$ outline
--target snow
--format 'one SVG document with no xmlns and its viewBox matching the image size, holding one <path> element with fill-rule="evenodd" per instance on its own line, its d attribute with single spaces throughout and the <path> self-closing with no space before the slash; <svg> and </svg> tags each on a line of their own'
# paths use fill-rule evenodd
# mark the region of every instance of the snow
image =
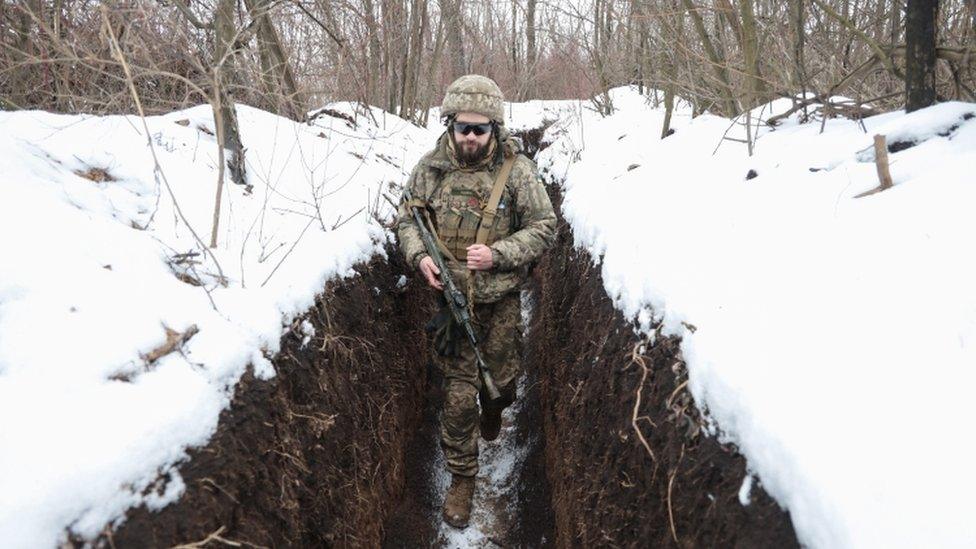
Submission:
<svg viewBox="0 0 976 549">
<path fill-rule="evenodd" d="M 976 104 L 946 103 L 909 114 L 893 112 L 857 121 L 834 119 L 799 125 L 796 114 L 775 129 L 754 125 L 755 154 L 750 158 L 745 144 L 721 138 L 746 139 L 744 123 L 706 114 L 692 119 L 685 105 L 674 112 L 675 135 L 659 140 L 664 111 L 642 103 L 633 89 L 615 89 L 619 110 L 605 119 L 590 113 L 551 127 L 546 136 L 554 144 L 540 155 L 539 165 L 553 180 L 563 180 L 563 210 L 577 244 L 599 260 L 607 291 L 619 309 L 647 333 L 653 320 L 663 322 L 666 333 L 681 336 L 692 393 L 722 441 L 737 444 L 757 482 L 791 514 L 801 544 L 812 547 L 960 547 L 976 545 L 971 494 L 976 493 L 976 444 L 968 434 L 976 415 L 976 265 L 971 240 L 976 231 L 976 175 Z M 853 196 L 879 185 L 872 154 L 865 158 L 875 132 L 918 145 L 889 155 L 894 188 L 861 199 Z M 762 119 L 789 107 L 788 100 L 764 107 Z"/>
<path fill-rule="evenodd" d="M 976 545 L 971 494 L 976 492 L 976 445 L 967 434 L 976 415 L 976 263 L 970 240 L 976 232 L 976 104 L 946 103 L 910 114 L 894 112 L 865 119 L 801 123 L 797 112 L 772 129 L 756 122 L 790 107 L 783 99 L 753 111 L 754 156 L 747 154 L 746 139 L 745 123 L 707 114 L 693 118 L 680 101 L 671 124 L 677 133 L 659 140 L 663 111 L 628 87 L 610 91 L 616 113 L 604 118 L 582 101 L 508 103 L 509 128 L 548 126 L 539 165 L 564 190 L 562 209 L 577 243 L 600 262 L 608 296 L 647 335 L 658 321 L 668 334 L 680 335 L 694 398 L 709 420 L 712 434 L 739 447 L 749 466 L 739 496 L 745 506 L 756 482 L 790 512 L 801 543 L 811 547 L 960 547 Z M 218 169 L 212 117 L 206 106 L 146 119 L 151 150 L 139 117 L 64 116 L 40 112 L 0 113 L 0 253 L 0 539 L 5 547 L 52 547 L 69 533 L 87 540 L 120 523 L 131 507 L 164 508 L 186 490 L 177 468 L 191 448 L 207 444 L 245 371 L 268 380 L 282 334 L 293 328 L 311 345 L 316 331 L 297 320 L 328 279 L 354 275 L 353 266 L 380 254 L 390 235 L 375 219 L 388 219 L 395 188 L 441 129 L 434 110 L 424 130 L 379 110 L 342 102 L 327 107 L 353 121 L 321 113 L 311 125 L 300 125 L 242 105 L 239 112 L 252 190 L 225 183 L 217 248 L 207 251 L 193 234 L 209 241 Z M 483 446 L 482 505 L 468 531 L 443 531 L 446 543 L 461 546 L 484 543 L 505 524 L 487 508 L 508 501 L 524 451 L 510 446 L 511 412 L 500 440 Z M 871 140 L 875 132 L 912 147 L 889 154 L 894 188 L 862 198 L 853 197 L 878 185 Z M 187 340 L 153 362 L 148 354 L 183 333 Z"/>
<path fill-rule="evenodd" d="M 738 494 L 738 498 L 741 505 L 746 506 L 751 505 L 751 491 L 753 487 L 755 478 L 750 474 L 746 474 L 740 487 Z"/>
<path fill-rule="evenodd" d="M 327 279 L 354 275 L 353 266 L 381 253 L 389 234 L 374 218 L 388 219 L 392 209 L 382 195 L 398 196 L 391 185 L 403 183 L 410 168 L 433 141 L 430 133 L 389 115 L 353 123 L 322 115 L 311 125 L 298 124 L 246 106 L 238 109 L 252 191 L 226 181 L 216 248 L 206 252 L 181 217 L 176 204 L 200 238 L 209 242 L 218 169 L 211 110 L 205 105 L 145 120 L 162 171 L 156 174 L 142 119 L 132 116 L 71 116 L 25 111 L 0 114 L 0 250 L 5 258 L 0 273 L 0 508 L 0 539 L 5 547 L 51 547 L 63 542 L 68 532 L 87 540 L 123 520 L 126 509 L 143 504 L 154 511 L 177 499 L 185 488 L 175 466 L 187 458 L 187 449 L 205 444 L 215 431 L 220 412 L 229 405 L 235 386 L 250 365 L 258 379 L 274 377 L 272 361 L 283 333 L 311 304 Z M 199 332 L 153 363 L 146 356 L 166 342 L 168 333 L 185 334 L 194 325 Z M 315 332 L 301 325 L 306 342 Z"/>
</svg>

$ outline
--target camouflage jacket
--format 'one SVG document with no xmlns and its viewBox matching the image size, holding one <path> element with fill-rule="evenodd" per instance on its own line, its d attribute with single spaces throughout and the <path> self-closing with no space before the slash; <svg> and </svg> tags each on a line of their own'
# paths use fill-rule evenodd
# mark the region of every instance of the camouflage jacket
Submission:
<svg viewBox="0 0 976 549">
<path fill-rule="evenodd" d="M 537 259 L 552 245 L 555 233 L 556 219 L 550 200 L 539 178 L 535 164 L 519 153 L 518 142 L 502 133 L 503 146 L 507 155 L 515 154 L 516 158 L 498 206 L 498 221 L 493 232 L 494 240 L 487 242 L 493 253 L 493 269 L 474 274 L 474 302 L 490 303 L 519 288 L 526 278 L 529 265 Z M 435 226 L 440 226 L 446 221 L 464 216 L 480 219 L 482 205 L 487 201 L 501 166 L 501 161 L 492 162 L 488 168 L 472 172 L 459 169 L 449 149 L 446 132 L 439 139 L 436 147 L 422 158 L 414 169 L 407 183 L 413 197 L 427 202 Z M 397 231 L 401 248 L 407 261 L 416 269 L 427 253 L 410 211 L 401 203 L 398 214 Z M 445 258 L 455 279 L 466 293 L 470 275 L 464 264 Z M 438 237 L 447 238 L 444 229 L 438 231 Z"/>
</svg>

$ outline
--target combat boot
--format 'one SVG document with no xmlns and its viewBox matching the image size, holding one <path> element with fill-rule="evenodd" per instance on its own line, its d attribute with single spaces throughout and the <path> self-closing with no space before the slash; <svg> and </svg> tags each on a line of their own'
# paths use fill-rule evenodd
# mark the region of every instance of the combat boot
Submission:
<svg viewBox="0 0 976 549">
<path fill-rule="evenodd" d="M 496 439 L 500 432 L 502 421 L 501 415 L 503 409 L 489 406 L 484 406 L 480 418 L 479 426 L 481 438 L 487 441 L 492 441 Z"/>
<path fill-rule="evenodd" d="M 467 527 L 470 516 L 472 502 L 475 486 L 475 477 L 467 477 L 455 474 L 452 477 L 452 483 L 447 494 L 444 505 L 443 514 L 444 520 L 450 525 L 457 528 L 462 529 Z"/>
</svg>

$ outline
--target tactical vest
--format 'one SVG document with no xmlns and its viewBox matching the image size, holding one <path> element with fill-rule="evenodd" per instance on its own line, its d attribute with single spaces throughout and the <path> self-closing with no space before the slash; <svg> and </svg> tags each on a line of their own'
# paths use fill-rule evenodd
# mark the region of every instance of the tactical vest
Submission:
<svg viewBox="0 0 976 549">
<path fill-rule="evenodd" d="M 444 248 L 458 261 L 466 260 L 466 248 L 476 243 L 489 245 L 508 236 L 513 228 L 512 197 L 505 190 L 515 157 L 505 159 L 495 180 L 486 171 L 468 172 L 453 172 L 442 179 L 430 202 L 436 215 L 436 233 Z"/>
</svg>

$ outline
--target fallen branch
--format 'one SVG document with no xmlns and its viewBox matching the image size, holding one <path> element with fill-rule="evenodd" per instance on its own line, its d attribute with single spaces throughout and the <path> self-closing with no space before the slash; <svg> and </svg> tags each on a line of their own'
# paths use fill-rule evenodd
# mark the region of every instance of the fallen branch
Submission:
<svg viewBox="0 0 976 549">
<path fill-rule="evenodd" d="M 141 355 L 148 365 L 153 364 L 161 358 L 179 349 L 195 335 L 200 331 L 195 324 L 187 328 L 186 332 L 180 333 L 164 325 L 164 329 L 166 333 L 166 341 L 162 344 L 146 354 Z"/>
<path fill-rule="evenodd" d="M 876 115 L 877 111 L 861 102 L 856 103 L 851 101 L 836 102 L 832 102 L 827 98 L 822 95 L 817 95 L 796 102 L 791 108 L 784 112 L 770 117 L 766 120 L 766 124 L 770 126 L 775 126 L 783 120 L 798 111 L 819 104 L 822 108 L 823 116 L 827 117 L 839 114 L 847 118 L 856 120 Z"/>
</svg>

